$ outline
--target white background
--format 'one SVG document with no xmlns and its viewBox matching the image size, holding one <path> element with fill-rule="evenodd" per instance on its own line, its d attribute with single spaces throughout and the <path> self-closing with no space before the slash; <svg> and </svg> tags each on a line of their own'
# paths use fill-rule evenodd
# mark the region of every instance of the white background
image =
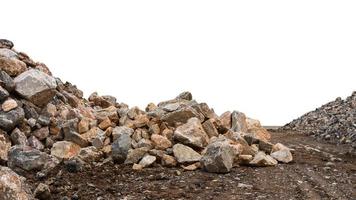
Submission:
<svg viewBox="0 0 356 200">
<path fill-rule="evenodd" d="M 264 125 L 281 125 L 339 96 L 345 97 L 351 94 L 356 88 L 356 1 L 314 1 L 310 0 L 288 1 L 197 1 L 187 0 L 171 1 L 167 0 L 157 1 L 112 1 L 64 0 L 6 1 L 0 0 L 0 38 L 7 38 L 13 41 L 17 50 L 24 51 L 36 60 L 46 63 L 55 75 L 65 81 L 70 81 L 84 91 L 86 96 L 95 91 L 116 96 L 119 101 L 144 108 L 149 102 L 157 102 L 172 98 L 182 91 L 189 90 L 197 100 L 207 102 L 219 114 L 227 110 L 238 110 L 244 112 L 249 116 L 260 119 Z"/>
</svg>

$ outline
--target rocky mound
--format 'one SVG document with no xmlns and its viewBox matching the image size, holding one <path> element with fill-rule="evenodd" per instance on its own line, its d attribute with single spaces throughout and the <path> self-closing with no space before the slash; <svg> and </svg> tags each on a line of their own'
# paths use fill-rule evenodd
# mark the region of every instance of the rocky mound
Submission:
<svg viewBox="0 0 356 200">
<path fill-rule="evenodd" d="M 334 101 L 328 103 L 313 111 L 309 112 L 297 119 L 296 119 L 282 127 L 283 130 L 292 130 L 301 132 L 312 135 L 317 138 L 329 141 L 333 143 L 350 143 L 356 146 L 356 92 L 353 92 L 353 94 L 344 100 L 339 97 Z"/>
<path fill-rule="evenodd" d="M 151 103 L 143 110 L 120 103 L 112 96 L 101 96 L 94 92 L 88 99 L 83 98 L 83 92 L 68 82 L 64 83 L 58 78 L 53 77 L 49 69 L 44 64 L 32 61 L 26 54 L 16 51 L 10 41 L 0 39 L 0 162 L 9 168 L 2 167 L 0 174 L 0 196 L 12 191 L 14 198 L 19 195 L 27 196 L 19 177 L 15 176 L 10 169 L 20 174 L 35 172 L 38 178 L 46 176 L 50 170 L 64 162 L 67 170 L 74 172 L 80 170 L 81 165 L 94 162 L 110 162 L 131 165 L 134 170 L 141 170 L 146 167 L 161 165 L 165 167 L 181 167 L 187 170 L 195 170 L 201 168 L 207 172 L 220 173 L 227 173 L 234 167 L 240 165 L 263 166 L 275 166 L 278 162 L 287 163 L 292 161 L 292 156 L 290 150 L 281 144 L 272 144 L 268 141 L 270 137 L 269 133 L 260 125 L 259 121 L 247 117 L 239 111 L 227 112 L 219 116 L 205 103 L 199 103 L 194 100 L 191 93 L 185 92 L 171 100 L 161 102 L 157 104 Z M 46 199 L 50 193 L 45 185 L 39 185 L 34 194 L 37 198 Z M 16 180 L 16 185 L 10 182 Z"/>
</svg>

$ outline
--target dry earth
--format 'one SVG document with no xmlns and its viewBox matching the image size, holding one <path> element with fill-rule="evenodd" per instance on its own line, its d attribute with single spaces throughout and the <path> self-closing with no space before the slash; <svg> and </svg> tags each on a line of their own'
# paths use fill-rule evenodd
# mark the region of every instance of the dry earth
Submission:
<svg viewBox="0 0 356 200">
<path fill-rule="evenodd" d="M 272 141 L 283 143 L 293 149 L 294 162 L 289 164 L 280 164 L 276 167 L 257 168 L 245 167 L 234 168 L 230 174 L 214 174 L 201 171 L 184 171 L 179 168 L 162 168 L 158 166 L 145 169 L 140 172 L 132 171 L 131 166 L 115 165 L 109 162 L 100 166 L 92 165 L 77 173 L 70 173 L 62 166 L 57 167 L 50 176 L 40 181 L 50 185 L 53 199 L 86 199 L 90 200 L 97 199 L 178 199 L 306 199 L 356 199 L 356 158 L 354 154 L 349 153 L 350 147 L 346 146 L 337 146 L 316 141 L 312 138 L 299 134 L 272 132 Z M 28 174 L 29 181 L 35 187 L 38 183 L 33 174 Z"/>
</svg>

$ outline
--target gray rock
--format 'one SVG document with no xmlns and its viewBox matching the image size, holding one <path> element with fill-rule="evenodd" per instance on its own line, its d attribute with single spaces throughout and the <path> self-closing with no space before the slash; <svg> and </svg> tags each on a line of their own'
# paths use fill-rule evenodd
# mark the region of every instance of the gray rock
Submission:
<svg viewBox="0 0 356 200">
<path fill-rule="evenodd" d="M 6 131 L 10 131 L 12 130 L 19 124 L 23 121 L 25 115 L 24 111 L 21 107 L 17 107 L 17 108 L 12 110 L 8 112 L 0 111 L 0 128 Z"/>
<path fill-rule="evenodd" d="M 18 145 L 27 145 L 28 143 L 26 135 L 21 131 L 17 128 L 13 130 L 10 137 L 13 144 Z"/>
<path fill-rule="evenodd" d="M 186 123 L 189 119 L 194 117 L 198 118 L 201 122 L 204 120 L 204 116 L 196 111 L 195 109 L 189 106 L 188 106 L 177 110 L 176 111 L 167 113 L 162 116 L 161 120 L 167 122 L 169 125 L 174 126 L 178 123 Z"/>
<path fill-rule="evenodd" d="M 181 99 L 191 101 L 193 98 L 192 94 L 188 91 L 184 91 L 186 92 L 183 92 L 176 97 L 175 99 Z"/>
<path fill-rule="evenodd" d="M 200 160 L 202 156 L 191 148 L 182 144 L 175 144 L 173 147 L 173 153 L 175 157 L 179 163 L 191 163 L 200 161 Z"/>
<path fill-rule="evenodd" d="M 13 169 L 19 168 L 26 171 L 37 170 L 42 170 L 47 162 L 49 162 L 50 158 L 49 155 L 31 147 L 27 146 L 21 146 L 17 145 L 10 148 L 8 156 L 8 166 Z"/>
<path fill-rule="evenodd" d="M 44 145 L 34 136 L 30 136 L 28 139 L 28 145 L 34 148 L 39 150 L 43 150 L 44 149 Z"/>
<path fill-rule="evenodd" d="M 33 199 L 33 196 L 30 189 L 25 182 L 26 179 L 23 177 L 18 175 L 13 171 L 9 168 L 1 166 L 0 167 L 0 185 L 1 187 L 0 192 L 0 196 L 2 200 L 24 200 Z"/>
<path fill-rule="evenodd" d="M 0 57 L 11 58 L 17 58 L 17 53 L 16 53 L 10 49 L 4 48 L 0 48 Z"/>
<path fill-rule="evenodd" d="M 261 140 L 259 140 L 259 150 L 263 151 L 267 154 L 270 154 L 272 151 L 273 145 L 272 143 Z"/>
<path fill-rule="evenodd" d="M 190 118 L 187 123 L 180 126 L 176 129 L 173 136 L 175 140 L 176 140 L 186 145 L 202 148 L 206 146 L 207 145 L 209 141 L 209 137 L 208 136 L 205 132 L 201 124 L 199 119 L 195 118 Z"/>
<path fill-rule="evenodd" d="M 125 134 L 130 136 L 131 138 L 131 136 L 134 132 L 134 130 L 128 127 L 124 126 L 118 126 L 114 128 L 112 132 L 113 141 L 114 141 L 122 135 Z"/>
<path fill-rule="evenodd" d="M 130 133 L 125 132 L 125 133 L 120 134 L 116 140 L 112 143 L 112 155 L 113 161 L 117 162 L 118 163 L 124 163 L 127 157 L 128 152 L 131 148 L 132 138 L 131 140 Z"/>
<path fill-rule="evenodd" d="M 15 87 L 16 92 L 17 92 L 23 97 L 27 99 L 36 105 L 40 106 L 44 106 L 45 105 L 52 99 L 55 94 L 55 88 L 57 87 L 56 80 L 52 77 L 38 70 L 32 69 L 29 70 L 21 74 L 14 79 Z"/>
<path fill-rule="evenodd" d="M 225 173 L 230 172 L 230 171 L 233 166 L 234 159 L 237 155 L 237 154 L 234 148 L 230 145 L 230 141 L 228 139 L 224 139 L 222 140 L 218 140 L 208 145 L 206 149 L 206 153 L 203 156 L 200 162 L 205 170 L 209 172 L 216 173 Z"/>
<path fill-rule="evenodd" d="M 40 200 L 46 200 L 51 199 L 51 192 L 49 186 L 45 184 L 41 183 L 40 183 L 35 190 L 34 193 L 35 198 L 39 199 Z"/>
<path fill-rule="evenodd" d="M 9 96 L 9 92 L 2 87 L 1 85 L 0 87 L 0 102 L 2 102 L 6 100 Z"/>
<path fill-rule="evenodd" d="M 235 111 L 231 114 L 231 126 L 232 131 L 237 132 L 241 132 L 246 133 L 248 130 L 248 128 L 245 114 L 241 112 Z"/>
<path fill-rule="evenodd" d="M 1 71 L 0 69 L 0 85 L 4 88 L 9 92 L 12 92 L 14 90 L 15 86 L 15 84 L 12 78 L 4 71 Z"/>
<path fill-rule="evenodd" d="M 156 157 L 148 154 L 146 154 L 139 163 L 139 165 L 141 165 L 143 167 L 147 167 L 151 165 L 156 161 Z"/>
</svg>

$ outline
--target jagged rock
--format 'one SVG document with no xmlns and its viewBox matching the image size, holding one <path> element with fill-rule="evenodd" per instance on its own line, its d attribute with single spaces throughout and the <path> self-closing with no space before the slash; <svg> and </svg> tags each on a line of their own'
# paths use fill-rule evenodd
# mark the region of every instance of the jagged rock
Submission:
<svg viewBox="0 0 356 200">
<path fill-rule="evenodd" d="M 13 130 L 10 137 L 13 144 L 16 145 L 27 145 L 28 142 L 27 139 L 26 135 L 21 131 L 17 128 Z"/>
<path fill-rule="evenodd" d="M 247 165 L 253 160 L 253 156 L 251 155 L 239 155 L 237 160 L 238 164 L 243 165 Z"/>
<path fill-rule="evenodd" d="M 161 162 L 162 166 L 169 167 L 173 167 L 177 165 L 177 163 L 176 159 L 172 156 L 164 154 L 163 154 L 161 158 Z"/>
<path fill-rule="evenodd" d="M 36 188 L 34 192 L 35 199 L 36 198 L 40 200 L 46 200 L 51 199 L 51 194 L 49 186 L 45 184 L 41 183 L 36 187 Z"/>
<path fill-rule="evenodd" d="M 87 118 L 85 118 L 81 120 L 78 124 L 78 132 L 81 134 L 86 132 L 89 131 L 90 125 L 90 120 Z"/>
<path fill-rule="evenodd" d="M 0 165 L 2 162 L 6 162 L 8 159 L 8 152 L 11 147 L 11 142 L 9 138 L 5 132 L 1 131 L 0 132 Z"/>
<path fill-rule="evenodd" d="M 176 97 L 175 99 L 181 99 L 191 101 L 193 97 L 191 93 L 188 91 L 184 91 L 186 92 L 183 92 Z"/>
<path fill-rule="evenodd" d="M 229 129 L 231 128 L 231 115 L 232 115 L 230 111 L 226 111 L 228 112 L 224 112 L 219 118 L 223 126 Z"/>
<path fill-rule="evenodd" d="M 26 171 L 37 170 L 42 170 L 47 163 L 50 162 L 51 159 L 48 154 L 45 153 L 31 147 L 27 146 L 23 146 L 15 145 L 10 148 L 8 156 L 8 166 L 13 169 L 19 168 Z"/>
<path fill-rule="evenodd" d="M 203 148 L 207 145 L 209 141 L 209 137 L 208 136 L 205 132 L 201 124 L 199 119 L 195 118 L 190 118 L 187 123 L 182 125 L 178 127 L 177 128 L 174 133 L 174 139 L 184 144 L 189 145 L 195 147 Z"/>
<path fill-rule="evenodd" d="M 16 101 L 12 99 L 7 99 L 9 100 L 4 101 L 2 105 L 1 106 L 1 107 L 3 111 L 7 112 L 16 108 L 17 106 L 18 108 L 18 105 Z"/>
<path fill-rule="evenodd" d="M 17 76 L 22 73 L 26 71 L 27 69 L 27 67 L 25 63 L 21 61 L 16 58 L 12 58 L 0 57 L 0 70 L 2 70 L 4 71 L 11 76 Z"/>
<path fill-rule="evenodd" d="M 173 153 L 179 164 L 180 163 L 190 163 L 200 161 L 200 160 L 202 156 L 191 148 L 189 147 L 178 143 L 173 146 Z"/>
<path fill-rule="evenodd" d="M 26 179 L 23 177 L 18 175 L 13 171 L 9 168 L 1 166 L 0 167 L 0 199 L 7 200 L 28 200 L 33 199 L 33 196 L 30 189 L 25 182 Z M 0 44 L 1 46 L 1 41 Z"/>
<path fill-rule="evenodd" d="M 245 114 L 237 111 L 233 111 L 231 115 L 231 127 L 232 131 L 237 132 L 244 132 L 246 133 L 248 129 L 247 125 L 246 118 Z"/>
<path fill-rule="evenodd" d="M 114 141 L 118 138 L 119 138 L 120 135 L 125 134 L 129 135 L 130 137 L 134 132 L 134 130 L 125 126 L 118 126 L 114 128 L 112 132 L 112 136 Z"/>
<path fill-rule="evenodd" d="M 64 138 L 66 141 L 70 141 L 75 143 L 82 147 L 85 147 L 89 145 L 88 141 L 83 137 L 79 134 L 73 131 L 69 131 L 65 133 Z"/>
<path fill-rule="evenodd" d="M 92 146 L 88 146 L 90 147 L 81 148 L 77 156 L 82 160 L 86 162 L 91 162 L 98 161 L 103 157 L 103 153 L 99 151 L 96 147 Z"/>
<path fill-rule="evenodd" d="M 117 124 L 119 120 L 119 117 L 117 112 L 117 108 L 115 106 L 111 106 L 103 109 L 98 109 L 94 111 L 94 114 L 95 116 L 98 120 L 100 122 L 106 119 L 107 118 L 109 118 L 112 122 Z"/>
<path fill-rule="evenodd" d="M 264 153 L 270 154 L 272 152 L 273 144 L 269 142 L 266 142 L 262 140 L 259 140 L 259 148 L 260 150 L 266 152 Z"/>
<path fill-rule="evenodd" d="M 6 90 L 1 86 L 0 87 L 0 102 L 1 102 L 8 98 L 9 96 L 9 92 Z"/>
<path fill-rule="evenodd" d="M 238 154 L 238 150 L 233 147 L 233 145 L 229 144 L 232 142 L 231 141 L 225 138 L 223 138 L 209 144 L 206 149 L 206 153 L 203 156 L 200 162 L 205 170 L 209 172 L 216 173 L 226 173 L 230 171 L 233 166 L 234 160 L 234 159 Z"/>
<path fill-rule="evenodd" d="M 292 161 L 293 161 L 293 157 L 289 149 L 284 149 L 271 153 L 271 156 L 278 161 L 284 163 L 288 163 Z"/>
<path fill-rule="evenodd" d="M 205 118 L 196 111 L 196 110 L 191 107 L 185 107 L 172 112 L 170 112 L 162 116 L 161 120 L 164 121 L 173 126 L 178 123 L 186 123 L 189 119 L 194 117 L 199 119 L 201 121 L 205 120 L 203 119 Z"/>
<path fill-rule="evenodd" d="M 171 141 L 169 140 L 165 137 L 157 134 L 153 134 L 152 136 L 151 134 L 151 140 L 156 149 L 160 150 L 164 150 L 171 147 L 172 145 Z"/>
<path fill-rule="evenodd" d="M 156 157 L 151 155 L 147 155 L 149 154 L 145 155 L 139 163 L 139 165 L 144 166 L 142 167 L 147 167 L 151 165 L 156 161 Z"/>
<path fill-rule="evenodd" d="M 182 166 L 183 169 L 187 171 L 194 171 L 201 167 L 201 163 L 199 162 L 195 162 L 197 163 L 194 163 L 190 165 L 186 166 Z"/>
<path fill-rule="evenodd" d="M 1 86 L 9 92 L 12 92 L 14 90 L 15 86 L 15 84 L 12 78 L 4 71 L 1 71 L 0 69 L 0 86 Z"/>
<path fill-rule="evenodd" d="M 115 162 L 120 163 L 124 163 L 127 157 L 128 152 L 131 147 L 132 140 L 129 132 L 121 132 L 118 137 L 112 144 L 112 157 Z"/>
<path fill-rule="evenodd" d="M 249 164 L 255 166 L 263 167 L 268 166 L 274 166 L 278 164 L 278 162 L 273 158 L 269 155 L 267 155 L 262 151 L 261 151 L 257 153 L 253 159 Z"/>
<path fill-rule="evenodd" d="M 24 118 L 24 111 L 22 108 L 18 107 L 17 108 L 12 110 L 8 112 L 0 111 L 0 128 L 6 131 L 10 131 L 15 128 L 18 124 L 22 122 Z"/>
<path fill-rule="evenodd" d="M 54 90 L 57 86 L 56 82 L 54 78 L 40 71 L 33 69 L 24 72 L 18 76 L 14 79 L 15 86 L 15 90 L 24 98 L 39 106 L 43 106 L 47 104 L 53 97 L 56 94 Z"/>
<path fill-rule="evenodd" d="M 141 147 L 143 148 L 131 149 L 129 150 L 127 156 L 127 157 L 124 163 L 127 164 L 131 164 L 138 163 L 144 156 L 149 150 L 149 149 L 145 147 Z"/>
<path fill-rule="evenodd" d="M 214 120 L 212 119 L 208 119 L 210 120 L 206 120 L 202 125 L 204 130 L 207 134 L 209 137 L 209 138 L 213 137 L 217 137 L 219 135 L 218 131 L 215 126 L 214 124 Z"/>
<path fill-rule="evenodd" d="M 65 159 L 69 159 L 74 157 L 78 154 L 80 150 L 80 146 L 74 143 L 67 141 L 61 141 L 54 143 L 51 149 L 51 155 L 58 157 L 56 158 Z"/>
</svg>

